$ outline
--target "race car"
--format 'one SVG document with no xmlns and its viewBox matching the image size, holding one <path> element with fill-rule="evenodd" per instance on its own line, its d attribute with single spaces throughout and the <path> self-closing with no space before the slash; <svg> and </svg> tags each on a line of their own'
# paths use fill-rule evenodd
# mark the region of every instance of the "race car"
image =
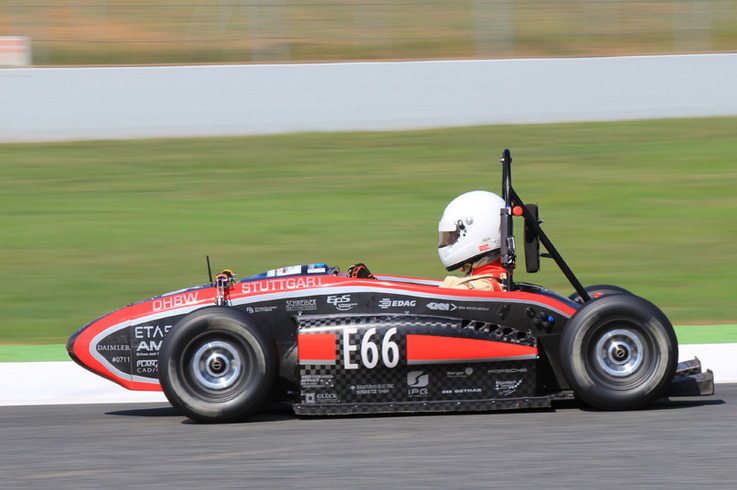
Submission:
<svg viewBox="0 0 737 490">
<path fill-rule="evenodd" d="M 114 311 L 79 329 L 67 342 L 68 354 L 80 365 L 131 390 L 162 390 L 171 404 L 185 415 L 198 422 L 228 422 L 242 420 L 272 402 L 289 402 L 297 415 L 325 415 L 506 410 L 550 407 L 557 400 L 577 399 L 600 410 L 636 410 L 667 396 L 714 394 L 712 371 L 703 372 L 698 358 L 679 364 L 677 339 L 668 317 L 652 303 L 616 286 L 583 287 L 540 226 L 537 206 L 524 204 L 511 185 L 511 152 L 501 154 L 503 207 L 499 209 L 502 263 L 507 271 L 503 291 L 443 288 L 439 280 L 370 274 L 355 278 L 323 263 L 285 267 L 237 280 L 231 270 L 225 270 L 206 284 L 161 295 Z M 537 272 L 541 256 L 553 258 L 575 290 L 569 298 L 541 286 L 512 280 L 517 260 L 513 224 L 523 219 L 525 264 L 527 272 Z"/>
</svg>

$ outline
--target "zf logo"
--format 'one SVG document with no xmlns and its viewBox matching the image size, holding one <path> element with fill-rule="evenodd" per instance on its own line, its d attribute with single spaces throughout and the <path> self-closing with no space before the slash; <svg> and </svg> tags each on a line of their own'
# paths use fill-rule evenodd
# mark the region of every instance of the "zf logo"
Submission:
<svg viewBox="0 0 737 490">
<path fill-rule="evenodd" d="M 337 309 L 341 311 L 347 311 L 352 309 L 358 303 L 351 303 L 351 296 L 347 294 L 342 296 L 332 295 L 327 297 L 327 302 L 333 305 Z"/>
<path fill-rule="evenodd" d="M 408 396 L 415 397 L 420 396 L 428 396 L 429 393 L 427 387 L 429 384 L 429 374 L 423 371 L 411 371 L 407 373 Z"/>
</svg>

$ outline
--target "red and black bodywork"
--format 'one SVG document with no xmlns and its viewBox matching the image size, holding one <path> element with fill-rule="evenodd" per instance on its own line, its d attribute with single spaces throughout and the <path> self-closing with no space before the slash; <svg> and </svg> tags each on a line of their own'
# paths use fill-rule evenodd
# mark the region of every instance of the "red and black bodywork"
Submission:
<svg viewBox="0 0 737 490">
<path fill-rule="evenodd" d="M 496 292 L 441 288 L 440 281 L 381 275 L 363 279 L 350 277 L 325 264 L 291 266 L 235 281 L 231 274 L 205 285 L 170 293 L 122 308 L 88 324 L 71 336 L 67 347 L 70 357 L 86 368 L 131 390 L 164 390 L 171 403 L 195 421 L 229 421 L 243 418 L 271 400 L 291 403 L 298 415 L 490 410 L 547 407 L 556 399 L 578 398 L 601 409 L 636 409 L 668 394 L 706 394 L 714 390 L 710 371 L 703 374 L 696 360 L 677 366 L 677 344 L 669 320 L 653 304 L 613 286 L 582 288 L 540 228 L 535 207 L 525 207 L 511 187 L 510 160 L 505 165 L 503 240 L 502 257 L 510 273 L 506 291 Z M 536 285 L 515 283 L 510 279 L 515 260 L 511 224 L 515 214 L 525 218 L 528 271 L 536 265 L 539 238 L 578 291 L 571 299 Z"/>
<path fill-rule="evenodd" d="M 562 328 L 580 304 L 542 289 L 504 293 L 493 293 L 439 288 L 439 282 L 380 276 L 376 280 L 347 278 L 325 265 L 290 267 L 243 280 L 227 288 L 227 306 L 216 306 L 217 287 L 198 287 L 155 298 L 120 309 L 84 327 L 69 340 L 69 352 L 76 361 L 95 372 L 132 390 L 159 390 L 158 355 L 166 335 L 187 314 L 206 307 L 237 309 L 269 332 L 277 353 L 279 369 L 277 384 L 283 388 L 277 398 L 292 399 L 299 413 L 341 413 L 449 409 L 493 408 L 499 406 L 549 406 L 551 397 L 568 388 L 558 366 L 556 347 Z"/>
</svg>

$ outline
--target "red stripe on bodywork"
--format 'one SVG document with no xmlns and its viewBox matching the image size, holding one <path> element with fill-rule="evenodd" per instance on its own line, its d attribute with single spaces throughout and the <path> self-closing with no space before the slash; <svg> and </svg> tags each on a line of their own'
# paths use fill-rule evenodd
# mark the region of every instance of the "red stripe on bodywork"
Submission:
<svg viewBox="0 0 737 490">
<path fill-rule="evenodd" d="M 330 361 L 334 362 L 336 358 L 336 335 L 333 333 L 316 333 L 312 334 L 300 334 L 298 337 L 298 357 L 300 361 L 304 360 L 315 361 Z"/>
<path fill-rule="evenodd" d="M 537 351 L 536 347 L 486 340 L 424 335 L 407 335 L 407 362 L 428 361 L 432 362 L 462 360 L 472 360 L 537 356 Z"/>
</svg>

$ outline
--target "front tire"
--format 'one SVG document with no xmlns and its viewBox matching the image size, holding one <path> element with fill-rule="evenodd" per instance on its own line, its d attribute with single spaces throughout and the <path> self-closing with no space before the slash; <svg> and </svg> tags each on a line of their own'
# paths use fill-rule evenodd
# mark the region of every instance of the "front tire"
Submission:
<svg viewBox="0 0 737 490">
<path fill-rule="evenodd" d="M 274 383 L 277 361 L 272 341 L 264 328 L 245 312 L 229 307 L 216 306 L 200 309 L 186 316 L 176 324 L 165 339 L 160 352 L 159 363 L 160 368 L 159 377 L 162 388 L 169 402 L 191 419 L 201 422 L 229 422 L 243 419 L 260 408 L 268 398 Z"/>
<path fill-rule="evenodd" d="M 612 294 L 585 304 L 577 311 L 565 326 L 561 340 L 561 361 L 564 373 L 577 398 L 596 408 L 607 410 L 623 410 L 643 408 L 665 395 L 677 369 L 678 349 L 675 333 L 668 319 L 656 306 L 644 299 L 633 295 Z"/>
</svg>

